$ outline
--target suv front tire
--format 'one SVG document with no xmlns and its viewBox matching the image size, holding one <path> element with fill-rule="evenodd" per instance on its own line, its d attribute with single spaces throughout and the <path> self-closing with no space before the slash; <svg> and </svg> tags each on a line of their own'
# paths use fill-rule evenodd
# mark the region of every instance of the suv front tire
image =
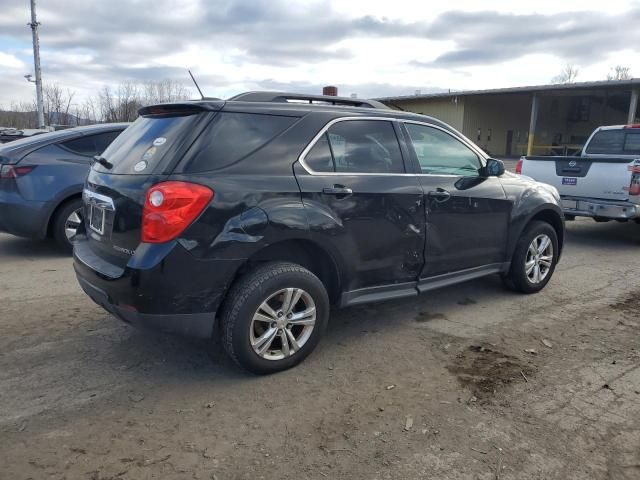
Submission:
<svg viewBox="0 0 640 480">
<path fill-rule="evenodd" d="M 528 294 L 537 292 L 543 289 L 552 277 L 558 260 L 559 248 L 557 234 L 554 228 L 548 223 L 541 221 L 532 221 L 525 229 L 517 243 L 512 259 L 510 270 L 503 278 L 506 286 L 513 290 Z"/>
<path fill-rule="evenodd" d="M 248 272 L 231 288 L 221 314 L 222 342 L 227 353 L 238 365 L 251 372 L 259 374 L 275 373 L 295 366 L 307 357 L 317 345 L 326 328 L 330 308 L 328 294 L 322 282 L 310 271 L 296 264 L 281 262 L 269 262 Z"/>
</svg>

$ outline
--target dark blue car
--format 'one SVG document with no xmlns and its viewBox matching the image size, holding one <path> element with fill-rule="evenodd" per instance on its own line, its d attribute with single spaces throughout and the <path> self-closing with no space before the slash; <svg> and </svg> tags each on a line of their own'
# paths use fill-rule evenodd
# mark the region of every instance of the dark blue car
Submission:
<svg viewBox="0 0 640 480">
<path fill-rule="evenodd" d="M 39 239 L 54 238 L 63 247 L 69 249 L 83 216 L 82 203 L 82 190 L 94 156 L 102 153 L 107 147 L 129 124 L 105 124 L 81 127 L 45 134 L 0 145 L 0 231 L 20 236 Z"/>
</svg>

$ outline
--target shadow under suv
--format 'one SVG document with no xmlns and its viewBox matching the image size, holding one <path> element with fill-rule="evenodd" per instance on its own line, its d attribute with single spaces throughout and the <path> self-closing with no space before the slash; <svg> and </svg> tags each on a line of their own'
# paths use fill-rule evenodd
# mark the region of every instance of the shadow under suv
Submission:
<svg viewBox="0 0 640 480">
<path fill-rule="evenodd" d="M 508 287 L 526 293 L 538 292 L 549 282 L 561 253 L 565 229 L 556 189 L 506 172 L 501 161 L 488 158 L 483 151 L 451 127 L 433 118 L 391 110 L 374 101 L 253 91 L 225 101 L 206 100 L 144 107 L 138 120 L 119 136 L 92 168 L 84 190 L 85 224 L 74 245 L 74 265 L 81 287 L 97 303 L 125 322 L 198 337 L 219 336 L 227 353 L 241 366 L 256 373 L 269 373 L 295 366 L 315 348 L 327 324 L 330 308 L 405 297 L 490 274 L 501 274 Z"/>
</svg>

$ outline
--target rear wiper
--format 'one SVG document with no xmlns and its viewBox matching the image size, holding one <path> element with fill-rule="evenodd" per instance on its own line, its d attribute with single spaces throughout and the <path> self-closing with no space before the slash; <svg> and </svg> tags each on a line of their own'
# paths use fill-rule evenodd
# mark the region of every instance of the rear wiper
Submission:
<svg viewBox="0 0 640 480">
<path fill-rule="evenodd" d="M 99 155 L 97 155 L 93 157 L 94 161 L 98 163 L 104 167 L 108 169 L 112 169 L 113 168 L 113 164 L 111 163 L 105 158 Z"/>
</svg>

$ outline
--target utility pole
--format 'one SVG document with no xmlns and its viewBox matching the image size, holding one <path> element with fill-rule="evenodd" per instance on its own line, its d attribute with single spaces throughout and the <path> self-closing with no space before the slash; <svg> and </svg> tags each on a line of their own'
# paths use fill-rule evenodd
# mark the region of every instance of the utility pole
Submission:
<svg viewBox="0 0 640 480">
<path fill-rule="evenodd" d="M 39 24 L 36 17 L 36 4 L 35 0 L 31 0 L 31 22 L 27 24 L 32 30 L 34 58 L 35 77 L 37 104 L 38 128 L 45 128 L 42 82 L 40 62 L 39 45 L 38 26 Z"/>
</svg>

